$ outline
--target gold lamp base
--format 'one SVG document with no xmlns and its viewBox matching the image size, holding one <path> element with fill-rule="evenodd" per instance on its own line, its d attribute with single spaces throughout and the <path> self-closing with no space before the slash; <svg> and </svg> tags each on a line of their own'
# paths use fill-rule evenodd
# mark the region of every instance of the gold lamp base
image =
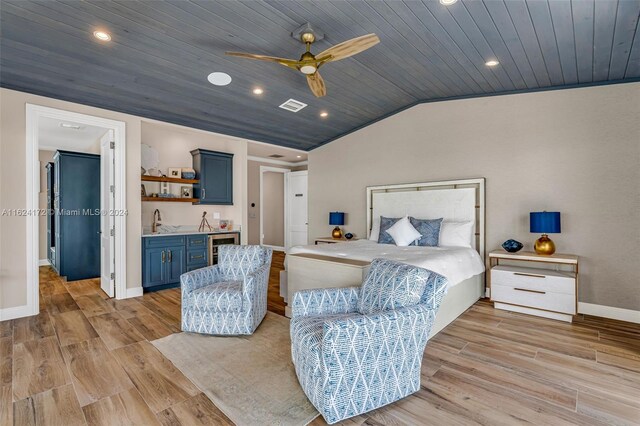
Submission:
<svg viewBox="0 0 640 426">
<path fill-rule="evenodd" d="M 556 249 L 553 241 L 549 238 L 547 234 L 544 234 L 535 242 L 534 246 L 535 252 L 540 255 L 550 255 L 554 254 Z"/>
<path fill-rule="evenodd" d="M 341 239 L 343 235 L 341 230 L 338 225 L 333 229 L 332 233 L 332 237 L 335 239 Z"/>
</svg>

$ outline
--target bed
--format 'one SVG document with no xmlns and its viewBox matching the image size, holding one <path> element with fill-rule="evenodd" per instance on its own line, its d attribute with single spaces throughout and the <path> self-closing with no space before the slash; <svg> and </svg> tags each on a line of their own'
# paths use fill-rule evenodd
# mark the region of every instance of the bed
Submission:
<svg viewBox="0 0 640 426">
<path fill-rule="evenodd" d="M 292 247 L 287 253 L 286 269 L 281 276 L 281 294 L 288 302 L 296 291 L 307 288 L 330 287 L 343 287 L 360 284 L 368 269 L 368 262 L 377 257 L 387 258 L 430 269 L 448 278 L 448 291 L 443 301 L 431 334 L 438 332 L 485 295 L 484 196 L 484 178 L 413 184 L 375 186 L 366 188 L 367 204 L 367 238 L 350 242 Z M 372 233 L 374 240 L 380 217 L 401 217 L 405 215 L 421 218 L 443 218 L 448 222 L 473 222 L 468 240 L 468 247 L 455 246 L 423 247 L 412 246 L 400 247 L 390 244 L 381 244 L 369 239 Z"/>
</svg>

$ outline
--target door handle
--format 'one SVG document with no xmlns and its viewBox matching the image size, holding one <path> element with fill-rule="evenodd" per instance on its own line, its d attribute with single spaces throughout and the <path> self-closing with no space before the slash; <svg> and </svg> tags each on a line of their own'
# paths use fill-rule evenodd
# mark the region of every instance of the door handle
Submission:
<svg viewBox="0 0 640 426">
<path fill-rule="evenodd" d="M 168 258 L 169 262 L 172 262 L 172 251 L 170 250 L 168 250 Z"/>
<path fill-rule="evenodd" d="M 162 263 L 165 263 L 165 253 L 164 249 L 161 253 L 162 259 Z"/>
</svg>

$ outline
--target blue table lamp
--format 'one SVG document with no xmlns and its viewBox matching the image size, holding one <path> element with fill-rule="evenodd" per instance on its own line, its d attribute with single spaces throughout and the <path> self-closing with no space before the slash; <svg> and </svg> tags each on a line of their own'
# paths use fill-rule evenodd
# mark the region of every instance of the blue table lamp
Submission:
<svg viewBox="0 0 640 426">
<path fill-rule="evenodd" d="M 345 212 L 330 212 L 329 217 L 329 225 L 336 225 L 332 232 L 332 237 L 336 239 L 342 238 L 342 232 L 339 226 L 344 225 L 344 220 Z"/>
<path fill-rule="evenodd" d="M 530 233 L 542 233 L 542 236 L 535 242 L 534 247 L 536 253 L 542 255 L 552 255 L 555 251 L 555 245 L 552 240 L 548 238 L 548 233 L 561 233 L 561 225 L 560 212 L 530 212 Z"/>
</svg>

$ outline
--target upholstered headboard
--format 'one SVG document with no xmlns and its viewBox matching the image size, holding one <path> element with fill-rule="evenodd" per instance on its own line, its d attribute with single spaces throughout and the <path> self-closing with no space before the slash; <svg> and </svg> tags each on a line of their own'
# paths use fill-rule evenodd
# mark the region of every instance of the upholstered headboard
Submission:
<svg viewBox="0 0 640 426">
<path fill-rule="evenodd" d="M 479 253 L 481 257 L 485 260 L 485 178 L 480 178 L 433 182 L 375 186 L 367 187 L 367 238 L 370 235 L 374 219 L 380 216 L 391 217 L 400 217 L 406 215 L 422 218 L 443 218 L 447 221 L 457 222 L 470 221 L 475 222 L 473 232 L 475 236 L 472 242 L 473 246 Z"/>
</svg>

